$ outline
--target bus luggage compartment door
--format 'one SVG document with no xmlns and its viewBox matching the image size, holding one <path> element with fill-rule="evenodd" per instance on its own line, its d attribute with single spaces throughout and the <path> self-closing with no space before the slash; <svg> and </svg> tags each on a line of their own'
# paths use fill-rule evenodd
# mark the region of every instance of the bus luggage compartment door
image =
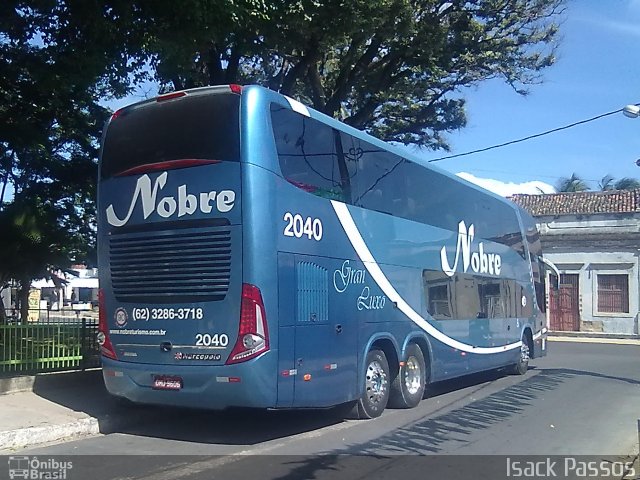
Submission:
<svg viewBox="0 0 640 480">
<path fill-rule="evenodd" d="M 330 279 L 339 262 L 333 259 L 298 255 L 279 254 L 280 308 L 280 361 L 282 374 L 290 367 L 289 384 L 294 383 L 292 407 L 324 407 L 344 402 L 355 397 L 357 389 L 356 379 L 357 355 L 357 319 L 354 313 L 346 308 L 344 297 L 336 294 Z M 279 402 L 284 399 L 281 395 L 286 389 L 279 389 Z M 281 374 L 279 385 L 286 381 Z"/>
</svg>

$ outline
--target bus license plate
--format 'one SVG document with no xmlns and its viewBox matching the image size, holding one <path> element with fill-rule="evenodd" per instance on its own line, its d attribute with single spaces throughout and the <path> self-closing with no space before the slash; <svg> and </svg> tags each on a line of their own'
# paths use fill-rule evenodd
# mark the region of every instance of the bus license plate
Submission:
<svg viewBox="0 0 640 480">
<path fill-rule="evenodd" d="M 153 383 L 153 389 L 162 390 L 180 390 L 183 386 L 183 382 L 181 377 L 167 376 L 154 376 Z"/>
</svg>

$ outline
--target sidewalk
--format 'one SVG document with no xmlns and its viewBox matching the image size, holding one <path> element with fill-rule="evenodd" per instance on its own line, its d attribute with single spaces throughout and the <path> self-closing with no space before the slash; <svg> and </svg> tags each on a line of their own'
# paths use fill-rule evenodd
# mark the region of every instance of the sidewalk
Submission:
<svg viewBox="0 0 640 480">
<path fill-rule="evenodd" d="M 122 404 L 108 394 L 103 383 L 102 372 L 99 368 L 92 371 L 44 374 L 6 379 L 0 379 L 0 454 L 9 454 L 17 449 L 29 446 L 54 442 L 65 439 L 111 432 L 124 426 L 129 422 L 139 421 L 140 415 L 139 409 Z"/>
<path fill-rule="evenodd" d="M 640 345 L 640 335 L 615 334 L 594 332 L 583 332 L 559 331 L 557 332 L 549 332 L 547 337 L 548 341 L 594 343 L 617 344 L 630 345 Z"/>
<path fill-rule="evenodd" d="M 92 371 L 45 374 L 12 378 L 0 378 L 0 454 L 9 454 L 21 448 L 60 441 L 66 439 L 77 438 L 127 429 L 157 415 L 159 407 L 140 407 L 124 404 L 108 394 L 103 383 L 102 372 L 99 368 Z M 640 346 L 640 340 L 637 336 L 620 338 L 594 336 L 561 334 L 554 332 L 548 337 L 548 341 L 560 341 L 627 344 Z"/>
</svg>

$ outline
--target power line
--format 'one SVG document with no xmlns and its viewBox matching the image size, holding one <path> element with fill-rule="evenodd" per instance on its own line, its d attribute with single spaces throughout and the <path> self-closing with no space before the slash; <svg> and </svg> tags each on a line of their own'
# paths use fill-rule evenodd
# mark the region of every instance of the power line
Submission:
<svg viewBox="0 0 640 480">
<path fill-rule="evenodd" d="M 590 122 L 615 114 L 622 112 L 623 108 L 595 116 L 591 118 L 553 129 L 536 134 L 530 135 L 526 137 L 487 147 L 463 153 L 445 156 L 434 159 L 428 160 L 428 162 L 435 162 L 475 154 L 507 146 L 540 137 Z"/>
</svg>

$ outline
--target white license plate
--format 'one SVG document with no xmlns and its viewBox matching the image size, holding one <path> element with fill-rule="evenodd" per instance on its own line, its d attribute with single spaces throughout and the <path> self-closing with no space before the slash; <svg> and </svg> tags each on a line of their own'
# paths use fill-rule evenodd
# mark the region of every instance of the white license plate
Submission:
<svg viewBox="0 0 640 480">
<path fill-rule="evenodd" d="M 153 389 L 164 390 L 180 390 L 183 386 L 183 382 L 181 377 L 167 376 L 155 376 L 153 382 Z"/>
</svg>

